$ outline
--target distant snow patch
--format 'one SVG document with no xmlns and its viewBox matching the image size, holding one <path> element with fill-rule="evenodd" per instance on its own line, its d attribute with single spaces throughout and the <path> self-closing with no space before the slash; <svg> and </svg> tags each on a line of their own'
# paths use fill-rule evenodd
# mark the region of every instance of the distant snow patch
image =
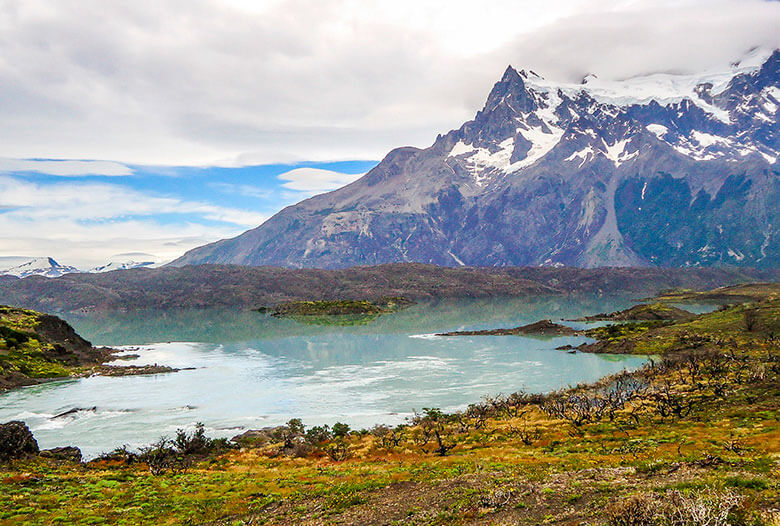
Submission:
<svg viewBox="0 0 780 526">
<path fill-rule="evenodd" d="M 575 152 L 568 157 L 563 160 L 567 162 L 571 162 L 580 159 L 581 161 L 577 167 L 580 168 L 595 155 L 595 151 L 590 144 L 581 150 Z"/>
<path fill-rule="evenodd" d="M 612 160 L 615 166 L 619 166 L 623 163 L 635 157 L 639 154 L 638 150 L 628 153 L 624 150 L 631 139 L 624 139 L 616 142 L 612 145 L 608 145 L 604 143 L 606 150 L 603 154 L 610 160 Z"/>
<path fill-rule="evenodd" d="M 532 144 L 531 148 L 524 159 L 516 162 L 511 165 L 511 170 L 514 171 L 524 167 L 530 166 L 543 157 L 559 143 L 564 131 L 560 128 L 548 125 L 552 133 L 546 133 L 541 126 L 524 130 L 522 129 L 518 130 L 521 135 Z"/>
<path fill-rule="evenodd" d="M 646 126 L 647 130 L 654 134 L 661 140 L 665 134 L 668 133 L 668 129 L 666 126 L 659 124 L 650 124 Z"/>
<path fill-rule="evenodd" d="M 465 263 L 456 256 L 449 250 L 446 252 L 461 266 L 465 266 Z"/>
<path fill-rule="evenodd" d="M 738 261 L 740 261 L 744 259 L 744 255 L 738 251 L 732 250 L 734 249 L 729 248 L 727 252 L 729 256 L 730 256 Z"/>
</svg>

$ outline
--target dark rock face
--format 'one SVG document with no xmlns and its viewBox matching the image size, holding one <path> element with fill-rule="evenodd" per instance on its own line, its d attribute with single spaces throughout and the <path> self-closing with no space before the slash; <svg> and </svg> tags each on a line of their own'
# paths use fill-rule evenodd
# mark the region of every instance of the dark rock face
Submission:
<svg viewBox="0 0 780 526">
<path fill-rule="evenodd" d="M 72 446 L 68 446 L 64 447 L 59 447 L 40 451 L 40 456 L 57 460 L 76 462 L 81 462 L 82 458 L 82 454 L 79 448 Z"/>
<path fill-rule="evenodd" d="M 32 455 L 39 454 L 39 447 L 32 433 L 23 421 L 12 421 L 4 424 L 0 424 L 0 462 L 4 462 Z"/>
<path fill-rule="evenodd" d="M 42 315 L 38 317 L 39 322 L 36 328 L 36 333 L 49 342 L 57 342 L 55 350 L 59 350 L 61 354 L 88 353 L 92 350 L 92 344 L 77 334 L 73 328 L 65 321 L 55 316 L 49 315 Z"/>
<path fill-rule="evenodd" d="M 663 75 L 602 84 L 595 78 L 582 85 L 553 84 L 536 75 L 508 68 L 473 121 L 440 137 L 428 149 L 398 148 L 362 178 L 343 188 L 288 207 L 252 231 L 190 251 L 172 265 L 209 263 L 333 268 L 409 261 L 451 266 L 573 265 L 578 266 L 687 266 L 720 265 L 775 267 L 780 263 L 780 126 L 777 119 L 780 106 L 780 49 L 762 62 L 753 56 L 754 66 L 741 65 L 723 74 L 682 79 Z"/>
</svg>

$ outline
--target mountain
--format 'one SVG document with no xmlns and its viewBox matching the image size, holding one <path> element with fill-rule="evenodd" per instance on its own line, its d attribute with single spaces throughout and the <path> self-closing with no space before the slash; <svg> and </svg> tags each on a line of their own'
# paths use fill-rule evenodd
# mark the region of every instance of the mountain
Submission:
<svg viewBox="0 0 780 526">
<path fill-rule="evenodd" d="M 404 147 L 391 151 L 374 169 L 352 184 L 286 208 L 258 227 L 239 236 L 193 249 L 171 264 L 176 266 L 209 263 L 335 268 L 387 262 L 422 262 L 450 266 L 571 265 L 587 267 L 608 266 L 692 266 L 729 265 L 773 268 L 780 264 L 780 125 L 780 49 L 768 54 L 757 50 L 726 70 L 694 75 L 655 74 L 618 81 L 602 81 L 590 74 L 579 84 L 552 83 L 533 73 L 508 68 L 473 120 L 439 138 L 427 149 Z"/>
<path fill-rule="evenodd" d="M 100 273 L 109 272 L 117 270 L 126 270 L 138 268 L 150 268 L 157 263 L 154 261 L 140 261 L 129 260 L 127 261 L 112 261 L 104 265 L 92 268 L 87 272 L 92 273 Z"/>
<path fill-rule="evenodd" d="M 30 276 L 40 276 L 48 278 L 60 277 L 65 274 L 76 273 L 102 273 L 117 270 L 125 270 L 139 268 L 149 268 L 155 265 L 155 261 L 115 260 L 85 271 L 72 266 L 61 265 L 57 261 L 50 257 L 25 258 L 21 257 L 4 257 L 0 263 L 0 276 L 13 276 L 19 278 L 24 278 Z M 3 266 L 3 262 L 8 263 Z"/>
<path fill-rule="evenodd" d="M 38 258 L 33 258 L 23 263 L 13 266 L 9 268 L 0 270 L 0 274 L 14 276 L 20 278 L 36 275 L 51 278 L 74 272 L 81 272 L 76 267 L 61 265 L 51 257 L 40 257 Z"/>
</svg>

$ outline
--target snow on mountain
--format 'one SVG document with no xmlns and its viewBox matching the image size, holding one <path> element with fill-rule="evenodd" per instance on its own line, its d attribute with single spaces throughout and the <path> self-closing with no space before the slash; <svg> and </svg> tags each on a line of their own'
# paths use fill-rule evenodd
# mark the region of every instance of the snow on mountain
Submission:
<svg viewBox="0 0 780 526">
<path fill-rule="evenodd" d="M 113 261 L 101 266 L 95 267 L 87 271 L 90 273 L 101 273 L 119 270 L 125 270 L 139 268 L 152 268 L 157 263 L 154 261 L 135 261 L 131 260 L 129 261 Z"/>
<path fill-rule="evenodd" d="M 81 272 L 76 267 L 61 265 L 52 258 L 48 257 L 31 258 L 30 260 L 15 266 L 0 271 L 0 274 L 15 276 L 21 278 L 36 275 L 51 278 L 74 272 Z"/>
<path fill-rule="evenodd" d="M 0 275 L 9 275 L 21 278 L 35 275 L 49 278 L 53 278 L 72 273 L 102 273 L 117 270 L 126 270 L 138 268 L 150 268 L 157 265 L 156 261 L 114 260 L 100 266 L 95 267 L 85 271 L 73 266 L 61 265 L 54 259 L 50 257 L 41 257 L 27 258 L 26 257 L 0 257 Z"/>
<path fill-rule="evenodd" d="M 777 181 L 780 152 L 780 52 L 755 49 L 736 64 L 698 74 L 655 73 L 622 80 L 604 80 L 590 74 L 580 84 L 551 82 L 534 73 L 508 67 L 473 120 L 439 137 L 429 149 L 401 148 L 391 151 L 379 165 L 353 184 L 292 206 L 245 234 L 192 250 L 172 264 L 213 263 L 335 267 L 396 261 L 416 261 L 450 265 L 514 265 L 565 264 L 587 266 L 612 265 L 780 265 L 780 185 Z"/>
</svg>

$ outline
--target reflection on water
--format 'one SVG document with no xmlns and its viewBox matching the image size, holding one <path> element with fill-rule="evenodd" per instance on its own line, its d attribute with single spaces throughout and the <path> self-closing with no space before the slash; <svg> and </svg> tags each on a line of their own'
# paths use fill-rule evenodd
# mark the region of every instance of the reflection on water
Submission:
<svg viewBox="0 0 780 526">
<path fill-rule="evenodd" d="M 126 363 L 157 363 L 196 369 L 163 375 L 71 380 L 17 390 L 0 396 L 0 420 L 21 419 L 30 425 L 43 447 L 76 444 L 89 456 L 126 444 L 136 447 L 201 421 L 214 436 L 231 436 L 245 429 L 277 425 L 295 416 L 310 425 L 343 421 L 355 427 L 402 421 L 414 408 L 437 407 L 452 411 L 486 395 L 523 389 L 540 392 L 597 378 L 644 363 L 641 357 L 574 354 L 553 350 L 560 345 L 581 343 L 579 336 L 542 339 L 519 337 L 434 337 L 435 332 L 516 326 L 544 318 L 561 319 L 630 307 L 631 298 L 580 298 L 576 300 L 548 299 L 527 300 L 509 299 L 446 301 L 415 305 L 403 311 L 381 316 L 368 325 L 348 326 L 307 325 L 250 311 L 198 311 L 125 313 L 69 319 L 80 333 L 98 345 L 140 345 L 140 358 Z M 58 418 L 51 417 L 70 409 L 95 407 L 96 411 L 81 411 Z"/>
</svg>

